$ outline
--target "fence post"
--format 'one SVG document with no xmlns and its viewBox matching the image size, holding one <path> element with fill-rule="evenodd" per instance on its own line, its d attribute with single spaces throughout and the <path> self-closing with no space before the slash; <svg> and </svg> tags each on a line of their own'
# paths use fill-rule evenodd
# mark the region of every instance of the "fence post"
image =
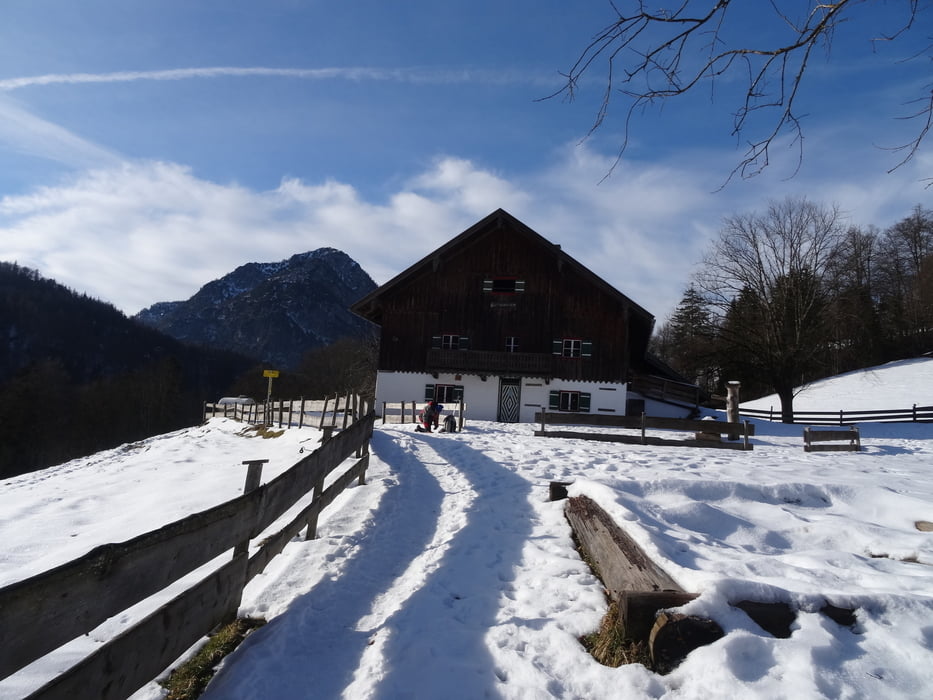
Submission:
<svg viewBox="0 0 933 700">
<path fill-rule="evenodd" d="M 311 540 L 316 539 L 316 530 L 319 513 L 319 509 L 308 518 L 307 529 L 305 540 Z M 313 492 L 312 503 L 316 502 L 322 496 L 324 480 L 322 479 L 315 483 Z"/>
<path fill-rule="evenodd" d="M 258 488 L 260 484 L 263 465 L 269 461 L 268 459 L 262 459 L 258 460 L 249 460 L 241 462 L 248 466 L 246 478 L 244 486 L 244 494 L 248 494 Z M 237 544 L 234 550 L 234 557 L 248 552 L 248 539 Z"/>
<path fill-rule="evenodd" d="M 464 402 L 462 396 L 459 402 L 458 432 L 462 432 L 464 419 Z"/>
<path fill-rule="evenodd" d="M 741 383 L 738 381 L 727 381 L 727 421 L 731 423 L 738 424 L 740 419 L 739 416 L 739 396 Z M 728 434 L 728 439 L 734 441 L 739 439 L 738 430 L 734 430 Z"/>
<path fill-rule="evenodd" d="M 329 397 L 325 395 L 324 404 L 322 410 L 321 417 L 319 423 L 319 429 L 323 429 L 327 411 L 329 401 Z"/>
<path fill-rule="evenodd" d="M 844 423 L 844 411 L 840 409 L 839 414 L 839 422 L 840 426 L 845 424 Z"/>
<path fill-rule="evenodd" d="M 345 399 L 344 415 L 343 420 L 342 428 L 345 429 L 347 428 L 348 418 L 349 413 L 351 409 L 351 392 L 347 391 Z"/>
<path fill-rule="evenodd" d="M 913 422 L 917 422 L 917 406 L 915 402 L 912 407 L 912 420 Z"/>
</svg>

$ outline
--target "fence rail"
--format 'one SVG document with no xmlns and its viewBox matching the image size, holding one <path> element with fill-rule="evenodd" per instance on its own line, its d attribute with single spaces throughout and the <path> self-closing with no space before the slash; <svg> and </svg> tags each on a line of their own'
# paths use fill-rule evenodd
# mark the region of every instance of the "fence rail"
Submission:
<svg viewBox="0 0 933 700">
<path fill-rule="evenodd" d="M 918 406 L 914 404 L 911 408 L 878 410 L 854 411 L 794 411 L 794 424 L 824 425 L 845 425 L 864 422 L 933 422 L 933 406 Z M 772 421 L 782 421 L 782 414 L 780 408 L 776 409 L 772 406 L 769 410 L 747 409 L 740 407 L 740 415 Z"/>
<path fill-rule="evenodd" d="M 344 395 L 336 394 L 332 397 L 312 400 L 302 398 L 285 400 L 277 400 L 266 403 L 243 404 L 237 403 L 222 404 L 216 403 L 204 403 L 204 420 L 217 416 L 228 417 L 237 420 L 257 424 L 299 427 L 316 424 L 321 429 L 329 425 L 333 427 L 343 427 L 363 413 L 366 401 L 357 394 L 349 393 Z"/>
<path fill-rule="evenodd" d="M 318 513 L 355 479 L 364 484 L 375 413 L 371 413 L 339 432 L 275 479 L 237 498 L 121 543 L 101 545 L 79 559 L 0 589 L 0 678 L 6 677 L 71 640 L 88 633 L 105 620 L 139 602 L 228 551 L 233 550 L 232 560 L 27 697 L 47 699 L 93 695 L 106 700 L 126 697 L 151 680 L 215 627 L 235 617 L 245 585 L 306 526 L 309 539 L 314 537 Z M 248 555 L 248 541 L 257 537 L 313 489 L 313 500 L 280 531 L 264 539 L 255 554 Z M 324 490 L 325 478 L 355 453 L 357 461 Z"/>
</svg>

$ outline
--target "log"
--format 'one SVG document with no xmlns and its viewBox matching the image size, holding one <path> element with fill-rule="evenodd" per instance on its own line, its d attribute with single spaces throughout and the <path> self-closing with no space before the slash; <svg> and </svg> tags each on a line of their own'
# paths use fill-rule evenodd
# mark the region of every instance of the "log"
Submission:
<svg viewBox="0 0 933 700">
<path fill-rule="evenodd" d="M 681 663 L 691 651 L 714 642 L 723 637 L 725 633 L 720 626 L 712 620 L 683 614 L 662 612 L 658 616 L 649 638 L 649 648 L 655 672 L 662 674 L 669 673 Z"/>
<path fill-rule="evenodd" d="M 568 498 L 565 514 L 581 546 L 595 565 L 609 595 L 615 600 L 620 600 L 623 592 L 683 591 L 673 579 L 647 556 L 637 543 L 621 530 L 606 512 L 591 499 L 585 496 Z"/>
</svg>

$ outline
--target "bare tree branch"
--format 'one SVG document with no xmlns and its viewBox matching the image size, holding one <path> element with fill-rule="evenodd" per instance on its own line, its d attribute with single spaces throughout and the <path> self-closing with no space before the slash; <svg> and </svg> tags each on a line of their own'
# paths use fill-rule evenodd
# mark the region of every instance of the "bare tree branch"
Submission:
<svg viewBox="0 0 933 700">
<path fill-rule="evenodd" d="M 618 18 L 595 35 L 566 74 L 563 87 L 543 100 L 560 95 L 573 101 L 584 76 L 602 64 L 606 72 L 606 86 L 586 139 L 604 124 L 616 92 L 628 97 L 620 147 L 611 173 L 627 149 L 634 117 L 648 106 L 693 92 L 699 84 L 743 72 L 745 89 L 733 118 L 732 134 L 739 142 L 746 141 L 746 151 L 722 186 L 738 175 L 745 179 L 757 175 L 769 165 L 772 145 L 784 134 L 789 134 L 798 154 L 795 175 L 803 159 L 803 132 L 797 104 L 813 51 L 822 46 L 829 50 L 836 28 L 860 5 L 872 0 L 840 0 L 809 3 L 809 11 L 798 21 L 775 0 L 769 2 L 771 14 L 759 20 L 765 31 L 756 33 L 753 27 L 738 40 L 736 27 L 726 23 L 741 11 L 741 2 L 722 0 L 713 3 L 696 0 L 681 0 L 673 10 L 653 10 L 647 0 L 624 3 L 632 9 L 620 10 L 621 2 L 610 3 Z M 933 84 L 929 95 L 918 100 L 922 108 L 904 118 L 919 120 L 921 129 L 914 140 L 891 149 L 905 154 L 894 170 L 913 158 L 933 123 Z M 917 0 L 904 0 L 905 19 L 895 31 L 872 41 L 895 41 L 913 27 L 919 13 L 928 8 Z M 766 35 L 776 27 L 783 27 L 784 42 L 769 45 Z M 759 116 L 771 122 L 762 130 Z M 933 53 L 929 48 L 916 58 Z"/>
</svg>

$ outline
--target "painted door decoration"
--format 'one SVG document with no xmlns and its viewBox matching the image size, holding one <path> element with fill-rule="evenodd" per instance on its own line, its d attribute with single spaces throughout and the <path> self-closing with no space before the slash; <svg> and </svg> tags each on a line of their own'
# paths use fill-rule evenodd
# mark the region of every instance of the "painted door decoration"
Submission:
<svg viewBox="0 0 933 700">
<path fill-rule="evenodd" d="M 502 377 L 500 383 L 498 409 L 498 421 L 512 423 L 519 422 L 520 408 L 521 378 Z"/>
</svg>

